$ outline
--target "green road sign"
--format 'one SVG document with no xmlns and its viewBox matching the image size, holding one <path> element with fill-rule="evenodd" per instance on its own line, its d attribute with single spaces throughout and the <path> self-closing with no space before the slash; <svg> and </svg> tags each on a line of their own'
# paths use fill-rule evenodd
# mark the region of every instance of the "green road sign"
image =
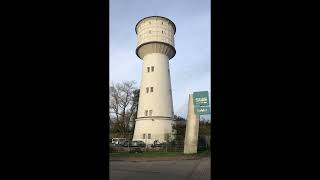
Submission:
<svg viewBox="0 0 320 180">
<path fill-rule="evenodd" d="M 193 95 L 194 107 L 195 112 L 197 115 L 201 115 L 210 114 L 209 101 L 209 96 L 208 91 L 200 91 L 198 92 L 194 92 Z"/>
<path fill-rule="evenodd" d="M 195 92 L 193 93 L 193 97 L 194 105 L 197 106 L 209 106 L 209 98 L 208 91 L 198 91 L 200 92 Z"/>
<path fill-rule="evenodd" d="M 201 115 L 210 114 L 210 110 L 209 107 L 196 106 L 195 108 L 195 112 L 197 115 Z"/>
</svg>

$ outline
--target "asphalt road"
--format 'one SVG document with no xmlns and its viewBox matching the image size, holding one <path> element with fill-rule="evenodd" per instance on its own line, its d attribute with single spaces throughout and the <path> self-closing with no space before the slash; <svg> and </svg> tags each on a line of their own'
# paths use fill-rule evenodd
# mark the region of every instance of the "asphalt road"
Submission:
<svg viewBox="0 0 320 180">
<path fill-rule="evenodd" d="M 145 161 L 141 162 L 119 161 L 110 161 L 109 165 L 110 175 L 110 180 L 207 180 L 211 179 L 210 157 L 206 157 L 199 160 L 190 160 L 168 161 Z"/>
</svg>

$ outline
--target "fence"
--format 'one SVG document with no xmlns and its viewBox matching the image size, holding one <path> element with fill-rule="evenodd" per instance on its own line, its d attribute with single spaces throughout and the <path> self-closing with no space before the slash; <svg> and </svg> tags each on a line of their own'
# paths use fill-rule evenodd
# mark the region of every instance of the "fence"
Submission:
<svg viewBox="0 0 320 180">
<path fill-rule="evenodd" d="M 175 135 L 167 137 L 162 137 L 165 135 L 152 135 L 151 137 L 145 136 L 145 138 L 141 137 L 141 139 L 136 139 L 140 142 L 131 142 L 132 138 L 133 137 L 128 134 L 127 139 L 131 140 L 129 142 L 124 141 L 118 144 L 112 144 L 110 138 L 109 143 L 109 151 L 110 153 L 115 152 L 126 152 L 135 151 L 148 152 L 152 151 L 161 152 L 183 152 L 184 148 L 184 135 Z M 198 150 L 210 150 L 210 136 L 207 136 L 199 135 L 198 140 Z M 168 140 L 166 141 L 156 141 L 163 138 Z M 108 137 L 112 137 L 114 138 L 117 136 L 113 134 Z M 118 138 L 125 138 L 125 136 L 122 136 Z"/>
</svg>

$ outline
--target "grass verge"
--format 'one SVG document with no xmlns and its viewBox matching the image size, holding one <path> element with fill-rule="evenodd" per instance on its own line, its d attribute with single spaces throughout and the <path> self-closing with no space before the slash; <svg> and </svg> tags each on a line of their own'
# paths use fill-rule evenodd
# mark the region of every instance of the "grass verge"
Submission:
<svg viewBox="0 0 320 180">
<path fill-rule="evenodd" d="M 207 150 L 203 150 L 205 151 L 198 151 L 198 153 L 196 154 L 183 154 L 183 152 L 143 152 L 139 153 L 125 152 L 121 152 L 109 153 L 109 157 L 124 157 L 122 158 L 129 157 L 183 157 L 205 157 L 209 155 L 209 151 Z"/>
</svg>

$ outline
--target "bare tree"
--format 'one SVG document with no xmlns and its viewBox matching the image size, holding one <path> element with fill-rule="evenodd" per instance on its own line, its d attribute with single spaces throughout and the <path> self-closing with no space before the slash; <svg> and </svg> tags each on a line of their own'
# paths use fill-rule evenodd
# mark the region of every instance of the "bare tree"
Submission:
<svg viewBox="0 0 320 180">
<path fill-rule="evenodd" d="M 130 130 L 130 122 L 132 122 L 133 117 L 135 114 L 137 110 L 137 104 L 134 91 L 135 92 L 137 90 L 134 85 L 135 85 L 135 81 L 128 81 L 123 83 L 111 84 L 109 93 L 110 92 L 109 96 L 110 100 L 109 109 L 110 120 L 111 120 L 113 125 L 112 128 L 113 132 L 117 133 L 121 136 L 126 136 L 126 135 Z"/>
<path fill-rule="evenodd" d="M 133 99 L 133 103 L 130 111 L 134 114 L 131 115 L 131 133 L 133 136 L 133 132 L 135 127 L 135 119 L 137 119 L 138 108 L 139 98 L 140 91 L 141 90 L 137 89 L 133 91 L 134 96 Z"/>
</svg>

